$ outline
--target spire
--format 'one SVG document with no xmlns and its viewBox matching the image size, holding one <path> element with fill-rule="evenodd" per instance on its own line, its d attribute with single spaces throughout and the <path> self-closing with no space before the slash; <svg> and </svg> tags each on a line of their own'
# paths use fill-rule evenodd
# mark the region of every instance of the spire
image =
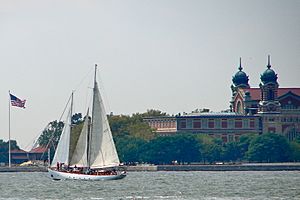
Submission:
<svg viewBox="0 0 300 200">
<path fill-rule="evenodd" d="M 242 71 L 243 67 L 242 69 L 241 62 L 241 56 L 240 58 L 240 64 L 238 69 L 240 70 L 238 71 Z"/>
<path fill-rule="evenodd" d="M 270 55 L 268 55 L 268 63 L 267 68 L 270 69 L 271 68 L 270 61 Z"/>
</svg>

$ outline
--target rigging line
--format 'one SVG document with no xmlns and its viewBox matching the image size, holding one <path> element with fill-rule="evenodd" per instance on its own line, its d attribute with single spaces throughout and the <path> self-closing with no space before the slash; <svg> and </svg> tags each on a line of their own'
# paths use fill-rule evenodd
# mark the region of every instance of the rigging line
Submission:
<svg viewBox="0 0 300 200">
<path fill-rule="evenodd" d="M 109 114 L 111 113 L 111 109 L 106 93 L 103 82 L 101 78 L 101 77 L 100 73 L 97 73 L 97 77 L 99 81 L 99 82 L 98 86 L 100 91 L 99 90 L 101 97 L 101 101 L 103 102 L 105 110 L 105 112 L 109 112 L 110 113 L 106 113 L 104 114 Z"/>
<path fill-rule="evenodd" d="M 63 116 L 70 101 L 72 97 L 72 94 L 71 94 L 66 104 L 62 114 L 61 115 L 58 121 L 58 124 L 60 122 Z M 50 142 L 55 149 L 54 144 L 52 141 L 54 137 L 54 134 L 52 134 L 46 146 L 47 147 L 49 148 L 50 146 Z M 44 156 L 45 152 L 43 152 L 42 157 Z M 50 125 L 48 124 L 44 130 Z"/>
</svg>

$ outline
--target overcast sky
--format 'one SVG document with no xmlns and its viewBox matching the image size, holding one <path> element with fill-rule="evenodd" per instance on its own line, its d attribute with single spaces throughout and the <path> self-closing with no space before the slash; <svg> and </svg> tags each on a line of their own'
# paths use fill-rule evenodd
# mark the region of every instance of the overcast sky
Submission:
<svg viewBox="0 0 300 200">
<path fill-rule="evenodd" d="M 280 87 L 300 87 L 300 0 L 254 0 L 250 1 L 230 0 L 222 1 L 180 0 L 27 0 L 0 0 L 0 114 L 0 139 L 8 140 L 8 89 L 13 94 L 27 101 L 26 109 L 11 107 L 11 135 L 22 148 L 28 147 L 41 132 L 48 122 L 58 119 L 72 90 L 86 91 L 75 93 L 75 112 L 85 112 L 88 100 L 85 95 L 92 78 L 94 63 L 100 66 L 98 78 L 103 86 L 102 90 L 108 111 L 117 114 L 129 114 L 145 111 L 152 108 L 161 110 L 170 114 L 176 114 L 180 112 L 189 112 L 197 108 L 209 108 L 214 111 L 228 109 L 231 93 L 230 87 L 232 77 L 237 71 L 240 56 L 245 71 L 249 76 L 251 87 L 259 87 L 260 75 L 266 68 L 268 54 L 270 54 L 272 67 L 278 75 Z"/>
</svg>

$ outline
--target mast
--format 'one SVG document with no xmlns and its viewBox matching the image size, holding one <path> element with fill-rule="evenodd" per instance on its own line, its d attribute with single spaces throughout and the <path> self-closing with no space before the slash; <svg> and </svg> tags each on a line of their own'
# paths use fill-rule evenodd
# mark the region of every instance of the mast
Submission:
<svg viewBox="0 0 300 200">
<path fill-rule="evenodd" d="M 70 123 L 69 121 L 70 125 L 69 123 L 70 129 L 70 133 L 69 131 L 70 137 L 69 142 L 68 147 L 69 145 L 68 152 L 69 150 L 68 163 L 69 166 L 71 158 L 72 155 L 70 149 L 71 151 L 71 144 L 72 128 L 72 119 L 73 107 L 73 103 L 74 89 L 71 94 L 71 98 L 70 113 Z"/>
<path fill-rule="evenodd" d="M 92 126 L 94 118 L 93 115 L 94 117 L 94 110 L 92 106 L 92 118 L 88 129 L 87 140 L 87 160 L 88 168 L 90 168 L 91 164 L 91 144 L 90 146 L 91 140 L 90 142 L 91 138 L 91 135 L 93 127 Z M 97 64 L 95 64 L 94 81 L 93 92 L 93 96 L 92 105 L 94 105 L 95 101 L 95 92 L 97 85 L 96 79 L 97 71 Z"/>
</svg>

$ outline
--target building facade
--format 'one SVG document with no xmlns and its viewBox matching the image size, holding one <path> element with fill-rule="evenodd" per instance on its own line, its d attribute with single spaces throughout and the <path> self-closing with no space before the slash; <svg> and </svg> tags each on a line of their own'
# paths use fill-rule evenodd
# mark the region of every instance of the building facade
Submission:
<svg viewBox="0 0 300 200">
<path fill-rule="evenodd" d="M 300 136 L 300 88 L 279 88 L 278 77 L 274 70 L 271 67 L 270 60 L 270 56 L 268 56 L 268 60 L 267 69 L 262 73 L 260 78 L 261 82 L 258 88 L 252 88 L 248 83 L 249 79 L 245 72 L 242 71 L 241 62 L 240 63 L 239 71 L 233 76 L 232 94 L 231 106 L 230 107 L 232 112 L 242 114 L 247 116 L 251 115 L 260 116 L 262 123 L 262 133 L 277 133 L 286 136 L 289 140 L 293 140 L 298 136 Z"/>
<path fill-rule="evenodd" d="M 232 95 L 230 103 L 230 112 L 218 113 L 195 113 L 179 115 L 174 117 L 153 117 L 145 120 L 149 125 L 163 135 L 169 135 L 178 132 L 186 133 L 187 132 L 197 134 L 206 134 L 215 137 L 222 138 L 224 142 L 233 141 L 238 140 L 241 135 L 251 133 L 257 134 L 270 133 L 285 135 L 290 141 L 300 136 L 300 88 L 280 88 L 278 81 L 278 76 L 272 68 L 269 55 L 268 57 L 267 69 L 261 74 L 259 87 L 251 87 L 249 84 L 249 77 L 244 71 L 240 60 L 238 70 L 232 78 L 232 83 L 231 87 Z"/>
<path fill-rule="evenodd" d="M 165 136 L 175 134 L 177 130 L 177 124 L 176 117 L 172 116 L 160 116 L 158 117 L 150 117 L 144 118 L 144 120 L 151 128 L 155 129 L 156 133 L 157 133 L 160 135 Z"/>
<path fill-rule="evenodd" d="M 245 134 L 260 134 L 262 129 L 261 120 L 260 122 L 260 117 L 256 116 L 247 116 L 235 113 L 194 113 L 175 117 L 177 118 L 177 132 L 186 133 L 201 134 L 205 134 L 217 138 L 221 138 L 225 142 L 229 142 L 238 141 L 240 137 Z"/>
</svg>

